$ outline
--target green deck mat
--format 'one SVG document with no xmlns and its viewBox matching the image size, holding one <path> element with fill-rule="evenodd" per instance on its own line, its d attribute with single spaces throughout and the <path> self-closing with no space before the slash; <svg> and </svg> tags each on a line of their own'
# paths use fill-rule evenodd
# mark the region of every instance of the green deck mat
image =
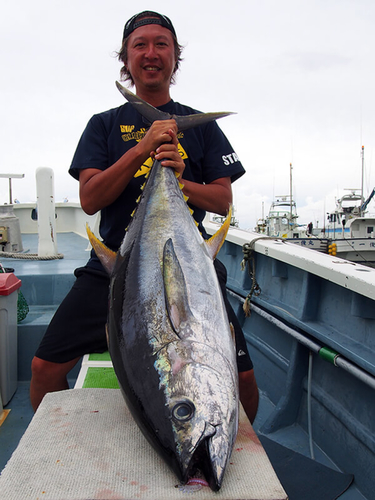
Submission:
<svg viewBox="0 0 375 500">
<path fill-rule="evenodd" d="M 105 353 L 95 353 L 89 354 L 89 361 L 111 361 L 110 355 L 108 351 L 103 352 Z"/>
<path fill-rule="evenodd" d="M 119 389 L 118 381 L 113 368 L 111 367 L 89 367 L 83 384 L 83 388 L 98 388 Z"/>
</svg>

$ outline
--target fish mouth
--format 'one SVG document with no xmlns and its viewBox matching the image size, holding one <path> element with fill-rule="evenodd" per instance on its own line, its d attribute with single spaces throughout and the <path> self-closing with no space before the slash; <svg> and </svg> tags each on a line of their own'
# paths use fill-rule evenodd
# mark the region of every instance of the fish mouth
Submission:
<svg viewBox="0 0 375 500">
<path fill-rule="evenodd" d="M 220 435 L 220 425 L 215 426 L 206 422 L 205 430 L 188 463 L 183 466 L 182 482 L 185 484 L 190 480 L 194 478 L 204 478 L 213 491 L 218 491 L 221 486 L 228 457 L 229 449 L 227 439 L 226 443 Z M 218 453 L 218 448 L 221 451 Z"/>
</svg>

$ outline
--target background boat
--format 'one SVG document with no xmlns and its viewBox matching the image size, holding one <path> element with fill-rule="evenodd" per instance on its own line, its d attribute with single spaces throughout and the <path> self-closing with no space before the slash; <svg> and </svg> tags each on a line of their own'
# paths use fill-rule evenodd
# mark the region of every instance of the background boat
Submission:
<svg viewBox="0 0 375 500">
<path fill-rule="evenodd" d="M 358 193 L 356 189 L 348 190 L 351 192 L 344 195 L 336 201 L 336 206 L 335 210 L 328 214 L 328 222 L 327 227 L 322 230 L 320 237 L 329 239 L 329 244 L 334 244 L 335 254 L 340 257 L 374 267 L 375 265 L 375 216 L 367 215 L 366 209 L 375 194 L 375 187 L 367 199 L 368 200 L 364 200 L 363 195 Z"/>
<path fill-rule="evenodd" d="M 314 228 L 312 222 L 303 224 L 297 222 L 298 217 L 296 204 L 292 194 L 292 164 L 290 164 L 290 191 L 288 195 L 277 196 L 272 203 L 267 217 L 259 219 L 255 228 L 255 232 L 274 238 L 279 238 L 292 243 L 365 265 L 375 267 L 375 216 L 367 214 L 367 209 L 375 194 L 375 187 L 365 201 L 363 193 L 364 163 L 364 148 L 362 145 L 362 182 L 361 189 L 349 189 L 349 193 L 336 200 L 336 209 L 327 214 L 327 224 L 322 228 Z"/>
<path fill-rule="evenodd" d="M 323 252 L 328 252 L 328 239 L 321 235 L 318 230 L 313 228 L 313 224 L 299 224 L 297 221 L 298 217 L 296 203 L 290 195 L 284 195 L 276 196 L 270 207 L 268 215 L 264 218 L 259 219 L 254 229 L 257 233 L 274 238 L 278 238 L 305 247 Z"/>
</svg>

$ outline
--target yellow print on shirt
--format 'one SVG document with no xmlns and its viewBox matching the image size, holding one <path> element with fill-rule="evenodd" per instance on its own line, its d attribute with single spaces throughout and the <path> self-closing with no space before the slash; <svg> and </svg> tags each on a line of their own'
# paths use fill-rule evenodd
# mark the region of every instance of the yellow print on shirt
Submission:
<svg viewBox="0 0 375 500">
<path fill-rule="evenodd" d="M 135 140 L 138 142 L 143 139 L 143 138 L 146 134 L 147 130 L 143 128 L 138 131 L 134 131 L 134 126 L 132 126 L 120 125 L 121 132 L 126 132 L 121 135 L 122 140 L 125 142 L 132 141 L 130 140 Z"/>
<path fill-rule="evenodd" d="M 129 133 L 133 131 L 135 127 L 135 125 L 120 125 L 121 134 L 122 133 Z"/>
<path fill-rule="evenodd" d="M 134 131 L 135 125 L 120 125 L 121 137 L 124 142 L 127 142 L 133 140 L 139 142 L 143 139 L 146 134 L 148 129 L 142 127 L 139 131 Z M 143 176 L 147 174 L 152 166 L 153 161 L 150 156 L 143 164 L 140 169 L 136 172 L 135 177 Z M 183 159 L 187 159 L 188 157 L 185 151 L 179 142 L 178 145 L 178 150 L 180 154 Z M 184 135 L 183 132 L 178 132 L 177 137 L 179 139 L 183 138 Z"/>
<path fill-rule="evenodd" d="M 144 128 L 142 128 L 138 131 L 134 131 L 135 126 L 133 125 L 120 125 L 121 137 L 124 142 L 129 142 L 127 141 L 135 140 L 138 142 L 143 139 L 143 138 L 146 134 L 148 129 Z M 178 132 L 177 137 L 180 140 L 183 136 L 183 132 Z"/>
<path fill-rule="evenodd" d="M 139 170 L 136 173 L 134 177 L 138 177 L 147 174 L 151 168 L 153 161 L 151 157 L 149 157 L 143 164 Z M 188 157 L 185 150 L 184 149 L 181 145 L 182 144 L 178 143 L 178 150 L 180 154 L 180 155 L 183 159 L 187 159 Z"/>
</svg>

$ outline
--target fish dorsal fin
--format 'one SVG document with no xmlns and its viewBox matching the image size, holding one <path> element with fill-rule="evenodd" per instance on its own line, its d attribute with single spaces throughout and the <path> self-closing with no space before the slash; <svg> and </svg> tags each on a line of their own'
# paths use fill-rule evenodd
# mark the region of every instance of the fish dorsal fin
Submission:
<svg viewBox="0 0 375 500">
<path fill-rule="evenodd" d="M 164 245 L 163 256 L 163 274 L 165 297 L 168 315 L 173 328 L 176 334 L 179 336 L 181 324 L 187 321 L 192 314 L 188 304 L 188 297 L 184 275 L 178 259 L 174 249 L 173 243 L 171 238 L 169 238 Z"/>
<path fill-rule="evenodd" d="M 229 229 L 231 219 L 232 211 L 232 206 L 230 206 L 228 214 L 225 221 L 220 228 L 210 239 L 206 241 L 206 245 L 209 253 L 212 259 L 215 259 L 220 249 L 224 242 Z"/>
<path fill-rule="evenodd" d="M 88 224 L 86 224 L 86 229 L 88 236 L 90 242 L 95 252 L 103 266 L 109 275 L 111 275 L 115 265 L 116 259 L 117 254 L 104 245 L 92 232 Z"/>
</svg>

